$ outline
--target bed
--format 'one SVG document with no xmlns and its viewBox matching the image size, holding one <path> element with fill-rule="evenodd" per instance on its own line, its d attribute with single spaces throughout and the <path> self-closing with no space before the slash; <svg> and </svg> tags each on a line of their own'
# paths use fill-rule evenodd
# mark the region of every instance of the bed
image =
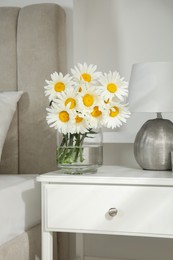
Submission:
<svg viewBox="0 0 173 260">
<path fill-rule="evenodd" d="M 38 238 L 40 231 L 39 225 L 40 223 L 40 199 L 40 185 L 35 181 L 36 175 L 30 174 L 31 175 L 25 174 L 27 175 L 0 175 L 0 204 L 1 208 L 0 215 L 0 259 L 20 259 L 19 257 L 14 258 L 14 252 L 18 254 L 22 253 L 23 256 L 29 254 L 29 244 L 31 244 L 32 235 L 29 242 L 28 239 L 28 248 L 25 247 L 25 252 L 19 249 L 16 251 L 15 247 L 21 245 L 21 241 L 22 237 L 26 241 L 28 231 L 32 232 L 37 233 L 37 240 L 35 237 L 35 245 L 37 245 L 33 251 L 33 252 L 38 259 L 40 258 L 40 240 Z M 22 259 L 28 259 L 30 258 L 24 257 Z M 18 241 L 18 243 L 15 242 Z"/>
<path fill-rule="evenodd" d="M 53 71 L 60 71 L 66 74 L 65 19 L 65 12 L 61 7 L 55 4 L 36 4 L 21 8 L 17 7 L 0 7 L 0 260 L 41 260 L 40 251 L 40 187 L 36 180 L 37 175 L 56 169 L 55 155 L 56 141 L 56 133 L 47 124 L 45 118 L 48 101 L 44 94 L 45 79 L 48 79 Z M 64 239 L 60 236 L 60 241 Z"/>
</svg>

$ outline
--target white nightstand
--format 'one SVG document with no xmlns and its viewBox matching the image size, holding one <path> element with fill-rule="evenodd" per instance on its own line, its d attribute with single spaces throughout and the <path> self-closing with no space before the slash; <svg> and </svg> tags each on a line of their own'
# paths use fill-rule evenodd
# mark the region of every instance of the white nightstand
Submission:
<svg viewBox="0 0 173 260">
<path fill-rule="evenodd" d="M 96 174 L 74 175 L 67 175 L 63 174 L 58 171 L 41 175 L 36 179 L 42 183 L 42 260 L 53 260 L 52 247 L 52 231 L 63 232 L 121 235 L 154 237 L 173 238 L 173 173 L 168 171 L 167 172 L 159 171 L 147 171 L 116 166 L 102 166 Z M 78 248 L 76 255 L 79 259 L 84 260 L 83 251 Z"/>
</svg>

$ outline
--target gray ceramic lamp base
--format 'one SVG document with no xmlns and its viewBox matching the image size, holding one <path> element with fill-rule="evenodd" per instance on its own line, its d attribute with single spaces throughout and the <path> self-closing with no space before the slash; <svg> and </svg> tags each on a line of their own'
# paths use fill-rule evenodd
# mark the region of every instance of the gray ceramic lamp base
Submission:
<svg viewBox="0 0 173 260">
<path fill-rule="evenodd" d="M 141 128 L 138 133 L 135 140 L 134 147 L 134 153 L 136 160 L 141 167 L 142 168 L 148 170 L 159 170 L 157 171 L 166 170 L 170 170 L 172 169 L 171 162 L 171 151 L 173 151 L 173 124 L 170 120 L 159 118 L 157 118 L 152 120 L 148 120 Z"/>
</svg>

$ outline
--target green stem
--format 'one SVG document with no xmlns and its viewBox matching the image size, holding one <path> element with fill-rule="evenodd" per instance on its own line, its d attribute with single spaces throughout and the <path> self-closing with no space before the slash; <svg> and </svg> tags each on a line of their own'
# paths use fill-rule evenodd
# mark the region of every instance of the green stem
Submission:
<svg viewBox="0 0 173 260">
<path fill-rule="evenodd" d="M 60 164 L 70 164 L 77 163 L 78 159 L 81 163 L 82 162 L 84 161 L 83 152 L 84 151 L 83 144 L 86 137 L 88 138 L 92 138 L 93 137 L 89 135 L 96 133 L 90 129 L 88 130 L 90 131 L 83 134 L 79 133 L 71 134 L 72 133 L 63 134 L 63 138 L 59 148 L 57 148 L 57 162 Z"/>
</svg>

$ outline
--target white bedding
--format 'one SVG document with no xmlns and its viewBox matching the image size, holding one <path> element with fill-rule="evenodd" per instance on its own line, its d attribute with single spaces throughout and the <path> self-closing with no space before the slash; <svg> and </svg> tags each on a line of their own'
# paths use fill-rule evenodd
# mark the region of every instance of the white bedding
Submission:
<svg viewBox="0 0 173 260">
<path fill-rule="evenodd" d="M 40 183 L 36 182 L 36 175 L 0 175 L 0 245 L 1 245 L 17 236 L 32 227 L 40 223 L 41 215 L 41 200 Z"/>
</svg>

